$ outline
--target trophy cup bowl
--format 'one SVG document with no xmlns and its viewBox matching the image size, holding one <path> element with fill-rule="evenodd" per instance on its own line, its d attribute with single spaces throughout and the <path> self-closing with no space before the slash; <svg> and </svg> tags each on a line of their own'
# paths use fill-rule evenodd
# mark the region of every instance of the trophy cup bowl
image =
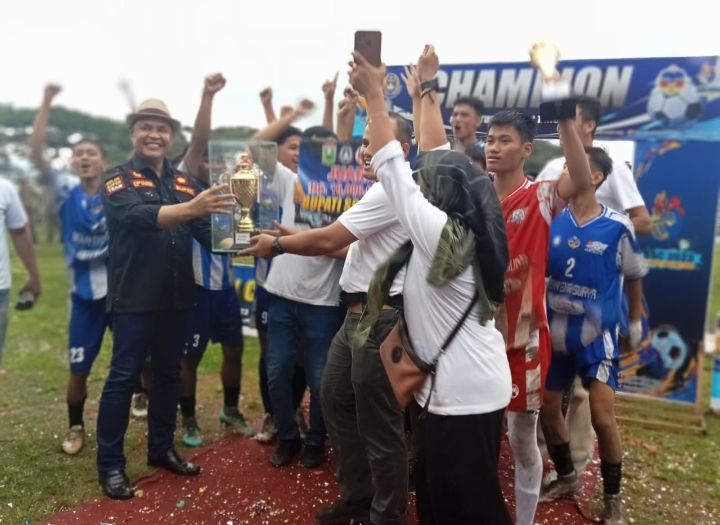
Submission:
<svg viewBox="0 0 720 525">
<path fill-rule="evenodd" d="M 559 50 L 556 45 L 550 42 L 541 41 L 535 43 L 531 46 L 529 51 L 531 64 L 539 70 L 544 80 L 546 81 L 557 76 L 558 72 L 556 66 L 559 60 L 560 55 Z"/>
<path fill-rule="evenodd" d="M 240 219 L 236 225 L 237 232 L 243 234 L 249 234 L 255 231 L 255 226 L 250 216 L 251 208 L 258 198 L 259 176 L 257 167 L 240 165 L 230 177 L 230 188 L 240 208 Z"/>
<path fill-rule="evenodd" d="M 574 117 L 576 103 L 575 99 L 571 98 L 572 92 L 569 82 L 561 77 L 557 69 L 560 53 L 554 42 L 540 41 L 533 44 L 529 51 L 531 64 L 540 72 L 543 80 L 541 91 L 540 117 L 544 121 L 550 121 L 568 118 L 571 113 Z"/>
</svg>

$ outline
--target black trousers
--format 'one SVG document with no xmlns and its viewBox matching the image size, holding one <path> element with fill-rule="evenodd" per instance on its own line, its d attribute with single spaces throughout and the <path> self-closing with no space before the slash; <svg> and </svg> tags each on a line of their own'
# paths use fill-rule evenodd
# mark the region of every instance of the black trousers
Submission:
<svg viewBox="0 0 720 525">
<path fill-rule="evenodd" d="M 512 523 L 500 489 L 497 471 L 504 409 L 489 413 L 458 416 L 445 416 L 428 413 L 424 418 L 420 419 L 418 428 L 419 454 L 416 473 L 417 508 L 420 525 L 508 525 Z"/>
<path fill-rule="evenodd" d="M 131 400 L 139 374 L 145 363 L 147 356 L 151 356 L 152 386 L 149 396 L 148 421 L 148 459 L 161 458 L 173 445 L 177 407 L 180 395 L 179 380 L 180 362 L 189 333 L 191 310 L 138 313 L 113 314 L 113 352 L 109 373 L 100 400 L 97 422 L 97 470 L 102 474 L 115 470 L 124 470 L 126 466 L 124 451 L 124 439 L 128 424 Z"/>
<path fill-rule="evenodd" d="M 368 501 L 371 525 L 404 525 L 406 520 L 405 513 L 407 497 L 407 450 L 404 435 L 404 420 L 379 355 L 379 346 L 397 321 L 398 313 L 394 310 L 382 310 L 374 331 L 364 346 L 359 348 L 351 342 L 361 315 L 348 312 L 342 326 L 336 335 L 330 348 L 321 390 L 324 417 L 329 436 L 337 452 L 338 478 L 341 498 L 349 502 Z"/>
</svg>

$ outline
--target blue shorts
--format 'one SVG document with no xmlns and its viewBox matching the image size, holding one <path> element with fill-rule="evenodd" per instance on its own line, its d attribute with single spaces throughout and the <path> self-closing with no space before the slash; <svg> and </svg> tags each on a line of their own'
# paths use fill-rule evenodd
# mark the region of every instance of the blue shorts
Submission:
<svg viewBox="0 0 720 525">
<path fill-rule="evenodd" d="M 617 338 L 606 331 L 606 337 L 599 337 L 585 347 L 570 349 L 566 352 L 553 352 L 546 382 L 546 389 L 556 391 L 563 390 L 572 384 L 576 375 L 580 377 L 586 388 L 594 379 L 604 383 L 616 390 L 618 385 L 619 353 Z"/>
<path fill-rule="evenodd" d="M 70 371 L 74 373 L 85 373 L 89 372 L 101 348 L 106 327 L 110 324 L 110 315 L 106 310 L 106 299 L 87 300 L 79 298 L 73 295 L 71 299 L 71 312 L 69 330 L 69 351 Z"/>
<path fill-rule="evenodd" d="M 270 299 L 270 294 L 264 287 L 258 286 L 255 289 L 255 302 L 254 306 L 255 326 L 257 330 L 266 332 L 268 329 L 268 314 Z"/>
<path fill-rule="evenodd" d="M 185 346 L 185 355 L 196 357 L 201 357 L 205 351 L 209 341 L 242 348 L 243 344 L 242 322 L 239 301 L 234 287 L 221 290 L 209 290 L 200 286 L 196 286 L 196 295 L 192 313 L 191 335 Z"/>
</svg>

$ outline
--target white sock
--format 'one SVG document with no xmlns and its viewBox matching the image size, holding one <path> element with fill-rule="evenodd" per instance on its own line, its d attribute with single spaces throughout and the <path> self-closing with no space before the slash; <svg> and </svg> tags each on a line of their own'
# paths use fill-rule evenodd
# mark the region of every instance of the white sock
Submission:
<svg viewBox="0 0 720 525">
<path fill-rule="evenodd" d="M 542 457 L 537 442 L 536 432 L 538 416 L 538 412 L 507 412 L 507 419 L 508 435 L 515 462 L 516 525 L 533 525 L 541 485 L 543 468 Z"/>
</svg>

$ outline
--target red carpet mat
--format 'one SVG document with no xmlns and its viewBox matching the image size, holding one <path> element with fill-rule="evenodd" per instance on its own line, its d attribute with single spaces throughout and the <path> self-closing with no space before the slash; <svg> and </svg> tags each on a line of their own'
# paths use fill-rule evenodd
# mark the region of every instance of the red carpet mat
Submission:
<svg viewBox="0 0 720 525">
<path fill-rule="evenodd" d="M 198 477 L 190 478 L 177 476 L 165 471 L 158 471 L 136 482 L 137 496 L 130 501 L 115 501 L 105 498 L 83 503 L 72 509 L 53 516 L 43 523 L 57 525 L 74 524 L 110 525 L 131 524 L 246 525 L 315 524 L 315 510 L 336 500 L 338 492 L 330 464 L 312 472 L 297 465 L 281 469 L 271 467 L 267 461 L 274 448 L 240 437 L 232 436 L 199 450 L 191 458 L 203 466 L 203 471 Z M 586 507 L 593 493 L 598 467 L 592 464 L 583 478 L 583 492 L 577 502 L 569 500 L 540 505 L 536 518 L 537 523 L 564 525 L 590 523 L 579 511 L 579 507 Z M 505 442 L 501 455 L 500 470 L 501 481 L 510 509 L 513 509 L 513 469 L 509 448 Z M 408 525 L 416 524 L 414 500 L 411 496 L 408 507 Z"/>
</svg>

